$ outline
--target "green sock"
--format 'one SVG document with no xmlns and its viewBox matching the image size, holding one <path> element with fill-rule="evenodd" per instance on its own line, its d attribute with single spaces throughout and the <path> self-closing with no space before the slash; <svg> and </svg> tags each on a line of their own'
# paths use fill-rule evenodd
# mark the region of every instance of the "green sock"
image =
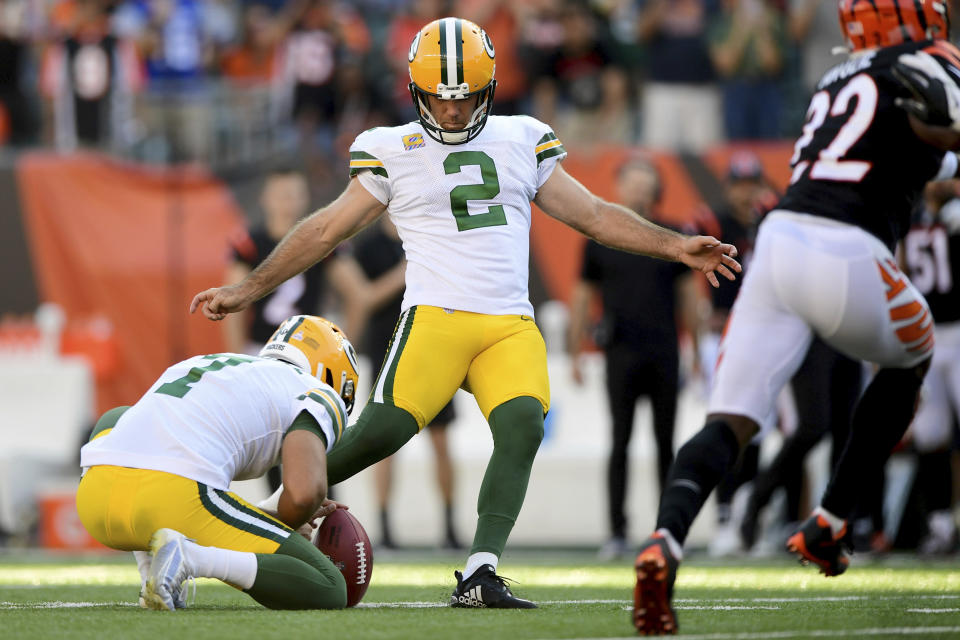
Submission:
<svg viewBox="0 0 960 640">
<path fill-rule="evenodd" d="M 348 428 L 327 457 L 328 481 L 330 485 L 335 485 L 394 453 L 419 431 L 416 419 L 407 411 L 394 406 L 369 402 L 354 425 Z"/>
<path fill-rule="evenodd" d="M 530 397 L 517 397 L 500 405 L 491 412 L 489 422 L 493 437 L 494 448 L 483 479 L 478 499 L 478 524 L 470 553 L 490 552 L 500 556 L 522 506 L 526 491 L 533 461 L 543 436 L 543 409 L 539 401 Z"/>
<path fill-rule="evenodd" d="M 303 537 L 294 533 L 272 554 L 256 554 L 258 566 L 256 580 L 246 592 L 263 606 L 272 609 L 343 609 L 346 605 L 346 585 L 343 575 L 330 560 Z"/>
</svg>

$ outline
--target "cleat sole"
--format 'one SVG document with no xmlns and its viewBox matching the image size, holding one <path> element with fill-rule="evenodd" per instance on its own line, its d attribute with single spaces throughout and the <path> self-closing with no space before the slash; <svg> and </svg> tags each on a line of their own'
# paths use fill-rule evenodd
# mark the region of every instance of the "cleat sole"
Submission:
<svg viewBox="0 0 960 640">
<path fill-rule="evenodd" d="M 670 604 L 669 591 L 669 565 L 658 548 L 651 548 L 641 553 L 635 565 L 637 581 L 634 592 L 634 602 L 633 621 L 639 635 L 670 635 L 678 633 L 675 614 Z"/>
</svg>

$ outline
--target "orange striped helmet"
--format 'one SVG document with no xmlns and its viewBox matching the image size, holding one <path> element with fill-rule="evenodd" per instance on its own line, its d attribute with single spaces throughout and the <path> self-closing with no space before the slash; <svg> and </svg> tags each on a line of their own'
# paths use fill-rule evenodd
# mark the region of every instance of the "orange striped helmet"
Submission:
<svg viewBox="0 0 960 640">
<path fill-rule="evenodd" d="M 408 57 L 410 80 L 409 88 L 418 117 L 427 134 L 439 142 L 447 144 L 461 144 L 475 138 L 484 126 L 491 109 L 495 85 L 495 54 L 492 41 L 483 29 L 471 21 L 449 16 L 427 24 L 415 36 L 410 47 Z M 470 120 L 462 131 L 447 131 L 440 127 L 428 108 L 427 94 L 442 99 L 463 100 L 478 94 L 478 102 Z"/>
<path fill-rule="evenodd" d="M 887 47 L 905 42 L 947 38 L 949 33 L 949 14 L 948 3 L 944 0 L 839 0 L 839 19 L 842 32 L 853 50 Z"/>
</svg>

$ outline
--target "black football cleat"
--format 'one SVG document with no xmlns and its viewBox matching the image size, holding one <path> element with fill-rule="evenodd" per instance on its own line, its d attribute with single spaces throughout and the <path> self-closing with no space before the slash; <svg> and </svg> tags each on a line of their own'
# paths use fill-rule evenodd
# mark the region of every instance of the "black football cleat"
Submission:
<svg viewBox="0 0 960 640">
<path fill-rule="evenodd" d="M 454 572 L 457 582 L 457 586 L 450 598 L 450 606 L 460 608 L 492 608 L 533 609 L 538 607 L 533 602 L 515 597 L 507 585 L 506 579 L 497 575 L 492 565 L 487 564 L 478 569 L 465 581 L 459 571 Z"/>
<path fill-rule="evenodd" d="M 837 535 L 833 535 L 830 525 L 822 516 L 814 514 L 804 521 L 797 532 L 792 535 L 786 542 L 787 550 L 798 555 L 802 564 L 813 563 L 819 566 L 821 572 L 828 577 L 836 576 L 842 574 L 849 565 L 848 544 L 845 539 L 847 531 L 846 524 Z"/>
<path fill-rule="evenodd" d="M 659 533 L 653 533 L 641 546 L 635 562 L 636 582 L 634 592 L 633 623 L 639 635 L 671 635 L 679 632 L 675 613 L 672 607 L 673 588 L 679 563 L 670 550 L 666 539 Z"/>
</svg>

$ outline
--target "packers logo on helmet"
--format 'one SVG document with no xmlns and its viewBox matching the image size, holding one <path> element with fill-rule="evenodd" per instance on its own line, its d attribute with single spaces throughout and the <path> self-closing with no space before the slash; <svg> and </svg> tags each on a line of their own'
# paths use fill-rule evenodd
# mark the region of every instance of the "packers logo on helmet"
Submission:
<svg viewBox="0 0 960 640">
<path fill-rule="evenodd" d="M 299 367 L 332 387 L 344 401 L 348 415 L 353 408 L 358 380 L 358 361 L 356 353 L 352 345 L 337 325 L 321 317 L 306 315 L 291 316 L 282 323 L 260 351 L 259 356 L 281 360 Z"/>
<path fill-rule="evenodd" d="M 930 39 L 946 39 L 949 34 L 949 14 L 948 3 L 943 0 L 839 0 L 838 7 L 841 30 L 853 50 L 892 46 L 908 41 L 920 41 Z"/>
<path fill-rule="evenodd" d="M 430 137 L 444 144 L 462 144 L 476 137 L 485 125 L 491 109 L 495 86 L 495 53 L 493 44 L 488 35 L 477 24 L 463 19 L 450 17 L 433 21 L 421 29 L 415 36 L 411 44 L 408 56 L 410 79 L 409 88 L 420 123 Z M 466 126 L 461 130 L 452 131 L 441 128 L 430 111 L 427 95 L 446 100 L 466 100 L 477 96 L 477 103 Z"/>
</svg>

